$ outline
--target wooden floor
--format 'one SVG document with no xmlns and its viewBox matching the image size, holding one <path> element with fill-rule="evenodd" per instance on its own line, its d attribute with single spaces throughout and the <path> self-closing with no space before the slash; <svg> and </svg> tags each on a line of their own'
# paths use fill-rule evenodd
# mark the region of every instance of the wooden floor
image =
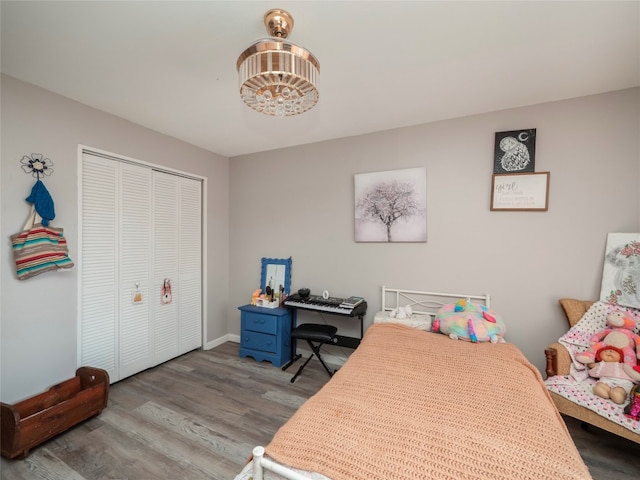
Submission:
<svg viewBox="0 0 640 480">
<path fill-rule="evenodd" d="M 267 362 L 258 363 L 249 358 L 239 359 L 237 343 L 227 343 L 209 351 L 195 351 L 111 386 L 109 407 L 100 415 L 34 449 L 24 460 L 1 460 L 1 478 L 8 480 L 88 480 L 217 479 L 231 480 L 241 470 L 253 446 L 267 443 L 275 432 L 309 396 L 313 394 L 327 381 L 328 377 L 317 360 L 313 360 L 293 385 L 289 381 L 298 364 L 284 372 Z M 595 480 L 631 479 L 640 477 L 640 445 L 593 428 L 588 432 L 580 428 L 579 423 L 567 418 L 567 423 L 577 445 Z"/>
</svg>

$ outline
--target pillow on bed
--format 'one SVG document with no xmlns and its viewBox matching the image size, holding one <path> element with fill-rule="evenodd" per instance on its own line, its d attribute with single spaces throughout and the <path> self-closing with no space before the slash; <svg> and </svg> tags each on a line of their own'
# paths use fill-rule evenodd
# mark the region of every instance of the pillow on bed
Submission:
<svg viewBox="0 0 640 480">
<path fill-rule="evenodd" d="M 422 314 L 414 314 L 409 318 L 402 319 L 392 315 L 392 311 L 378 311 L 374 317 L 374 323 L 392 323 L 399 324 L 426 331 L 431 331 L 432 320 L 430 315 Z"/>
<path fill-rule="evenodd" d="M 454 303 L 445 305 L 437 312 L 432 329 L 436 332 L 440 332 L 449 336 L 453 339 L 457 339 L 475 342 L 504 342 L 503 338 L 506 331 L 506 326 L 502 318 L 494 311 L 483 305 L 473 303 L 468 300 L 464 299 Z"/>
</svg>

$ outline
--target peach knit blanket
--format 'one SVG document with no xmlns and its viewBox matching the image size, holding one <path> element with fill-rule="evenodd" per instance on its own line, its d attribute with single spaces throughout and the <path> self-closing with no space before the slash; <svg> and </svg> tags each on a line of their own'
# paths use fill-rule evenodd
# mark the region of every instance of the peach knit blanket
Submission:
<svg viewBox="0 0 640 480">
<path fill-rule="evenodd" d="M 538 480 L 591 479 L 590 475 L 548 393 L 538 372 L 513 344 L 470 343 L 394 324 L 376 324 L 369 328 L 362 343 L 345 364 L 321 390 L 306 402 L 276 434 L 266 449 L 267 455 L 284 464 L 309 471 L 319 472 L 334 480 L 461 479 L 533 479 Z"/>
</svg>

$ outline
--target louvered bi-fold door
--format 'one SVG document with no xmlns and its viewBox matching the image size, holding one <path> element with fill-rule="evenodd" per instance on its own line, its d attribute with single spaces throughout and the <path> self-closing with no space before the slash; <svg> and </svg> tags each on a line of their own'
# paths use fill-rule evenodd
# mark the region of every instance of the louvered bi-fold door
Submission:
<svg viewBox="0 0 640 480">
<path fill-rule="evenodd" d="M 184 353 L 199 347 L 202 343 L 202 266 L 201 183 L 192 179 L 180 178 L 180 204 L 179 227 L 180 241 L 179 258 L 180 313 L 179 352 Z"/>
<path fill-rule="evenodd" d="M 159 300 L 154 302 L 154 363 L 160 363 L 201 346 L 201 319 L 201 277 L 202 268 L 201 257 L 201 183 L 195 180 L 159 172 L 154 172 L 154 284 Z M 160 295 L 165 281 L 169 281 L 171 288 L 171 302 L 162 304 Z"/>
<path fill-rule="evenodd" d="M 106 369 L 113 382 L 152 366 L 150 328 L 150 304 L 149 300 L 151 240 L 150 227 L 151 169 L 85 154 L 83 158 L 82 179 L 82 236 L 80 342 L 80 364 Z M 134 303 L 136 293 L 141 300 Z"/>
<path fill-rule="evenodd" d="M 120 247 L 119 297 L 120 301 L 119 342 L 120 378 L 124 378 L 152 366 L 151 311 L 150 287 L 151 283 L 151 259 L 153 252 L 151 229 L 151 212 L 152 172 L 149 168 L 121 163 Z"/>
<path fill-rule="evenodd" d="M 178 301 L 181 297 L 181 286 L 178 281 L 179 243 L 178 219 L 179 209 L 179 178 L 162 172 L 153 172 L 154 244 L 154 292 L 153 297 L 154 319 L 154 363 L 161 363 L 174 357 L 179 354 L 178 329 Z M 162 286 L 166 280 L 171 287 L 171 300 L 163 304 L 161 298 Z"/>
<path fill-rule="evenodd" d="M 82 216 L 81 237 L 82 261 L 80 265 L 80 308 L 79 363 L 108 370 L 112 383 L 201 346 L 202 338 L 202 239 L 201 181 L 156 171 L 150 168 L 84 153 L 82 164 Z M 172 302 L 161 302 L 161 288 L 166 279 L 172 284 Z"/>
<path fill-rule="evenodd" d="M 79 364 L 101 368 L 107 371 L 112 381 L 119 380 L 119 364 L 117 347 L 118 321 L 118 300 L 116 290 L 118 279 L 118 233 L 117 229 L 119 201 L 119 166 L 116 162 L 84 154 L 82 165 L 82 178 L 81 247 L 80 277 Z"/>
</svg>

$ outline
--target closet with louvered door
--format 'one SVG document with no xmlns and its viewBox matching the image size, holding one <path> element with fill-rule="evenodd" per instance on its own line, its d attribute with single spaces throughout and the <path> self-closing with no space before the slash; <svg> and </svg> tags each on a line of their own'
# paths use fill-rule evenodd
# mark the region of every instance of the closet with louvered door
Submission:
<svg viewBox="0 0 640 480">
<path fill-rule="evenodd" d="M 198 179 L 156 170 L 146 165 L 140 165 L 86 151 L 82 154 L 81 177 L 81 201 L 79 283 L 79 364 L 95 366 L 108 371 L 112 382 L 119 380 L 202 346 L 202 182 Z"/>
</svg>

